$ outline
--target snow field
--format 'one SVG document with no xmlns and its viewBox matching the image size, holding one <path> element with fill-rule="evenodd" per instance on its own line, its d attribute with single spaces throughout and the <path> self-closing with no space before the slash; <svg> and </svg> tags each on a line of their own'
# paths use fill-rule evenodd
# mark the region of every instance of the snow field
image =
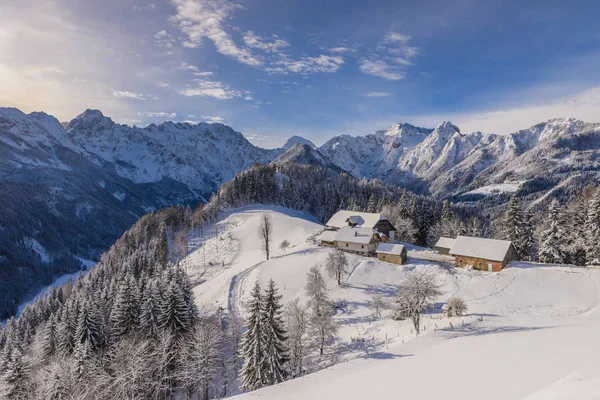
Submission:
<svg viewBox="0 0 600 400">
<path fill-rule="evenodd" d="M 284 399 L 383 399 L 401 397 L 415 399 L 525 399 L 568 399 L 597 399 L 600 392 L 595 390 L 599 372 L 597 357 L 600 347 L 599 270 L 533 263 L 512 263 L 499 273 L 493 273 L 454 268 L 445 263 L 421 259 L 431 252 L 412 245 L 407 264 L 397 265 L 348 253 L 349 271 L 346 284 L 340 288 L 321 268 L 328 285 L 330 298 L 340 305 L 335 317 L 340 324 L 339 338 L 322 359 L 311 357 L 313 367 L 335 366 L 279 385 L 242 395 L 249 398 Z M 324 264 L 330 249 L 314 245 L 306 239 L 321 230 L 322 226 L 305 215 L 279 207 L 253 206 L 229 211 L 216 225 L 220 233 L 219 238 L 208 235 L 200 242 L 196 236 L 190 239 L 192 251 L 184 261 L 191 275 L 196 276 L 202 272 L 202 251 L 213 262 L 194 291 L 198 305 L 202 308 L 223 307 L 242 316 L 243 305 L 256 279 L 265 288 L 270 279 L 274 280 L 285 304 L 294 297 L 306 301 L 304 290 L 307 272 L 312 266 Z M 392 321 L 387 310 L 382 318 L 373 318 L 369 303 L 373 294 L 381 294 L 392 304 L 400 283 L 414 270 L 426 270 L 436 275 L 442 292 L 432 312 L 423 316 L 424 331 L 417 339 L 410 321 Z M 271 259 L 266 262 L 257 232 L 260 218 L 265 212 L 272 216 L 274 232 Z M 467 317 L 441 318 L 441 305 L 453 295 L 462 296 L 469 308 Z M 284 253 L 278 247 L 285 238 L 292 244 Z"/>
</svg>

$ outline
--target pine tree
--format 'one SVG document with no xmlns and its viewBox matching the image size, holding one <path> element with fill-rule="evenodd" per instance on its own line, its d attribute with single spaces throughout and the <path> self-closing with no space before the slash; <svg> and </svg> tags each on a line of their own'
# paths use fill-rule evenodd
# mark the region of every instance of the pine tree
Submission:
<svg viewBox="0 0 600 400">
<path fill-rule="evenodd" d="M 117 292 L 115 301 L 110 317 L 112 328 L 112 332 L 113 336 L 118 338 L 135 330 L 139 323 L 139 297 L 138 287 L 136 281 L 129 272 L 122 281 Z"/>
<path fill-rule="evenodd" d="M 57 345 L 56 324 L 56 319 L 53 317 L 51 317 L 46 324 L 43 332 L 42 341 L 42 356 L 45 361 L 48 361 L 56 352 Z"/>
<path fill-rule="evenodd" d="M 74 317 L 70 312 L 69 306 L 65 305 L 62 312 L 60 321 L 56 327 L 56 352 L 61 355 L 65 356 L 72 353 L 74 346 L 74 337 L 76 326 L 76 321 Z"/>
<path fill-rule="evenodd" d="M 142 305 L 140 317 L 140 331 L 147 337 L 152 338 L 156 338 L 158 335 L 161 323 L 161 313 L 160 315 L 162 299 L 159 287 L 156 281 L 153 278 L 147 285 L 144 298 Z"/>
<path fill-rule="evenodd" d="M 533 217 L 532 210 L 527 210 L 529 211 L 525 211 L 521 231 L 521 241 L 520 245 L 521 249 L 521 259 L 527 261 L 532 260 L 533 247 L 534 243 L 534 236 Z"/>
<path fill-rule="evenodd" d="M 169 257 L 168 241 L 167 232 L 167 228 L 165 223 L 161 222 L 159 226 L 158 235 L 158 245 L 156 249 L 156 260 L 159 265 L 164 269 L 166 268 L 168 263 Z"/>
<path fill-rule="evenodd" d="M 242 389 L 249 391 L 256 390 L 263 386 L 264 380 L 264 366 L 263 362 L 264 358 L 264 330 L 262 326 L 262 310 L 263 302 L 260 285 L 257 280 L 251 295 L 251 299 L 246 306 L 248 317 L 246 320 L 246 331 L 243 336 L 242 343 L 241 355 L 244 360 L 244 364 L 241 372 L 242 380 Z"/>
<path fill-rule="evenodd" d="M 264 333 L 263 364 L 264 373 L 262 382 L 266 385 L 271 385 L 285 381 L 286 376 L 286 364 L 289 360 L 285 327 L 282 317 L 282 306 L 280 303 L 282 296 L 278 294 L 274 281 L 271 279 L 265 292 L 263 309 L 261 326 Z"/>
<path fill-rule="evenodd" d="M 588 211 L 584 229 L 586 256 L 586 265 L 600 265 L 600 188 L 589 201 Z"/>
<path fill-rule="evenodd" d="M 31 398 L 30 394 L 30 371 L 29 366 L 24 357 L 19 347 L 14 347 L 8 355 L 5 369 L 2 375 L 4 386 L 0 392 L 0 397 L 7 399 L 26 399 Z"/>
<path fill-rule="evenodd" d="M 84 345 L 86 350 L 94 351 L 102 345 L 102 330 L 101 321 L 96 312 L 95 308 L 90 300 L 86 300 L 80 304 L 75 335 L 75 345 L 76 349 L 80 345 Z"/>
<path fill-rule="evenodd" d="M 442 221 L 447 222 L 451 222 L 454 218 L 454 214 L 451 207 L 450 203 L 446 200 L 443 202 L 442 211 Z"/>
<path fill-rule="evenodd" d="M 519 201 L 517 197 L 513 197 L 508 207 L 502 222 L 502 226 L 501 233 L 502 239 L 507 240 L 512 242 L 517 252 L 519 259 L 524 259 L 523 238 L 523 224 L 524 224 Z"/>
<path fill-rule="evenodd" d="M 188 331 L 190 327 L 190 311 L 186 302 L 184 292 L 178 282 L 175 274 L 171 272 L 171 277 L 168 282 L 160 309 L 161 321 L 161 328 L 168 330 L 171 334 L 175 335 L 184 333 Z"/>
<path fill-rule="evenodd" d="M 546 263 L 560 263 L 564 262 L 564 252 L 562 248 L 563 240 L 563 230 L 560 224 L 558 205 L 556 201 L 553 201 L 550 206 L 549 212 L 550 227 L 542 233 L 539 254 L 539 261 Z"/>
</svg>

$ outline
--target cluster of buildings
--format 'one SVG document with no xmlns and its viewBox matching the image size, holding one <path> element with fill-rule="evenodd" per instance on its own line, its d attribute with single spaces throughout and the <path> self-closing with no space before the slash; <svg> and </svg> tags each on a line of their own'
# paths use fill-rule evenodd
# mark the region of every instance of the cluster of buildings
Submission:
<svg viewBox="0 0 600 400">
<path fill-rule="evenodd" d="M 407 253 L 405 246 L 394 241 L 396 229 L 386 217 L 381 214 L 342 210 L 335 213 L 326 224 L 327 228 L 317 239 L 320 245 L 334 247 L 349 252 L 366 256 L 372 256 L 377 255 L 378 259 L 397 264 L 402 264 L 406 261 Z M 471 266 L 477 269 L 489 271 L 500 271 L 507 263 L 516 258 L 516 251 L 511 241 L 463 236 L 459 236 L 455 239 L 443 237 L 436 243 L 435 248 L 439 254 L 452 255 L 457 266 Z"/>
<path fill-rule="evenodd" d="M 326 224 L 327 228 L 317 239 L 322 246 L 336 247 L 345 251 L 366 256 L 371 256 L 376 254 L 379 259 L 398 264 L 406 262 L 407 252 L 405 246 L 393 242 L 396 229 L 386 217 L 381 214 L 342 210 L 334 214 Z"/>
</svg>

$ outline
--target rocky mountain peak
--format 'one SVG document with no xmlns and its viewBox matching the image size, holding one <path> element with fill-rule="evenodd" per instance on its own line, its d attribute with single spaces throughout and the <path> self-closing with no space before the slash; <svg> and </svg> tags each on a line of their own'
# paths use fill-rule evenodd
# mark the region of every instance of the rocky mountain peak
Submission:
<svg viewBox="0 0 600 400">
<path fill-rule="evenodd" d="M 294 135 L 287 140 L 283 147 L 284 150 L 287 150 L 291 148 L 297 144 L 304 144 L 309 146 L 314 149 L 316 149 L 316 147 L 313 142 L 297 135 Z"/>
</svg>

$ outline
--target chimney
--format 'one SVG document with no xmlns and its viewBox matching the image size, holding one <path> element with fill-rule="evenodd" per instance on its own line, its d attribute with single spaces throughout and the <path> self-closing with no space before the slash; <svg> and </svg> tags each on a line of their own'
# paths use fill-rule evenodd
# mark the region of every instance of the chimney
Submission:
<svg viewBox="0 0 600 400">
<path fill-rule="evenodd" d="M 358 237 L 358 233 L 356 230 L 354 233 L 355 238 L 357 235 Z"/>
</svg>

